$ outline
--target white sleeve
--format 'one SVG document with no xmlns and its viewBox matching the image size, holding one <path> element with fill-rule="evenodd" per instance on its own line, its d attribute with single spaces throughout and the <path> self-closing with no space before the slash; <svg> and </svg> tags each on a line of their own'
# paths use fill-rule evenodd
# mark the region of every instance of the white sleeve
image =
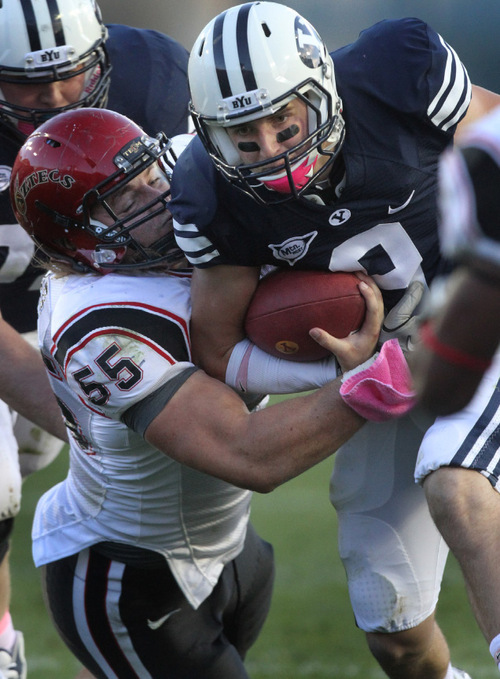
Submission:
<svg viewBox="0 0 500 679">
<path fill-rule="evenodd" d="M 234 388 L 239 392 L 282 394 L 294 393 L 319 388 L 336 377 L 339 372 L 338 364 L 334 356 L 322 360 L 307 362 L 295 362 L 271 356 L 257 347 L 246 338 L 234 346 L 226 372 L 225 380 L 228 385 Z"/>
</svg>

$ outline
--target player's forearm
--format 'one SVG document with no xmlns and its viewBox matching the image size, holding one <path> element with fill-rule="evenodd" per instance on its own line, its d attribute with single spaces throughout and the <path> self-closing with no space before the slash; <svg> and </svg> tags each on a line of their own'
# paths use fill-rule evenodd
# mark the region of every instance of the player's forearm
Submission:
<svg viewBox="0 0 500 679">
<path fill-rule="evenodd" d="M 158 416 L 151 423 L 145 433 L 146 440 L 179 462 L 238 486 L 261 492 L 269 492 L 279 485 L 298 475 L 332 454 L 363 425 L 364 420 L 346 405 L 339 394 L 339 379 L 312 394 L 290 399 L 250 414 L 235 392 L 219 382 L 198 371 L 190 377 Z"/>
<path fill-rule="evenodd" d="M 455 136 L 455 140 L 459 139 L 466 129 L 468 125 L 478 120 L 498 106 L 500 105 L 500 94 L 486 89 L 476 85 L 472 85 L 472 97 L 469 107 L 465 116 L 459 124 Z"/>
<path fill-rule="evenodd" d="M 60 411 L 53 393 L 39 352 L 33 347 L 18 333 L 2 319 L 0 319 L 0 340 L 1 362 L 0 397 L 14 410 L 52 434 L 63 440 L 67 440 L 67 435 Z"/>
<path fill-rule="evenodd" d="M 478 387 L 489 361 L 496 352 L 500 333 L 500 300 L 497 286 L 492 279 L 478 277 L 469 270 L 456 272 L 457 283 L 446 305 L 422 332 L 422 339 L 413 358 L 412 367 L 420 402 L 434 414 L 443 415 L 458 411 L 466 405 Z"/>
<path fill-rule="evenodd" d="M 227 365 L 234 346 L 244 338 L 244 320 L 247 307 L 257 285 L 260 269 L 253 267 L 218 266 L 208 269 L 194 269 L 191 287 L 192 303 L 191 334 L 193 361 L 212 376 L 224 382 Z"/>
<path fill-rule="evenodd" d="M 280 403 L 251 415 L 245 440 L 246 446 L 245 483 L 236 483 L 262 493 L 267 493 L 289 480 L 299 475 L 333 454 L 361 428 L 366 421 L 345 404 L 339 393 L 339 379 L 335 382 L 313 393 Z"/>
</svg>

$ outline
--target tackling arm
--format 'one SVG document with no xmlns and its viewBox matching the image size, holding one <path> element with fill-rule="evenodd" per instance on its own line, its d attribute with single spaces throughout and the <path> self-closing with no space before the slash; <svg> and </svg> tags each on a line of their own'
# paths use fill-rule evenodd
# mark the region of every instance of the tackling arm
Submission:
<svg viewBox="0 0 500 679">
<path fill-rule="evenodd" d="M 235 485 L 260 492 L 268 492 L 329 456 L 361 427 L 365 420 L 344 404 L 339 393 L 340 379 L 309 395 L 290 399 L 250 414 L 239 397 L 231 388 L 199 371 L 190 377 L 146 430 L 146 440 L 179 462 L 220 478 Z"/>
<path fill-rule="evenodd" d="M 452 290 L 444 308 L 438 309 L 422 334 L 423 340 L 418 345 L 412 360 L 413 373 L 418 397 L 425 408 L 438 415 L 446 415 L 460 410 L 467 405 L 477 389 L 489 362 L 496 352 L 500 339 L 500 276 L 497 265 L 481 260 L 477 260 L 466 267 L 458 270 L 453 274 Z"/>
<path fill-rule="evenodd" d="M 6 402 L 11 408 L 53 435 L 62 440 L 67 441 L 67 434 L 59 408 L 49 383 L 44 365 L 39 352 L 33 347 L 15 330 L 4 320 L 0 316 L 0 345 L 2 369 L 0 384 L 0 398 Z"/>
<path fill-rule="evenodd" d="M 291 399 L 251 413 L 232 389 L 198 370 L 183 383 L 161 411 L 147 426 L 145 436 L 147 441 L 181 463 L 215 476 L 235 485 L 261 492 L 268 492 L 332 454 L 360 428 L 365 420 L 345 403 L 340 392 L 340 379 L 334 380 L 312 394 Z M 350 364 L 358 364 L 374 353 L 383 313 L 383 306 L 377 290 L 366 285 L 367 315 L 360 331 L 346 340 L 339 341 L 319 329 L 314 330 L 315 339 L 330 350 L 342 351 Z M 356 379 L 361 381 L 363 372 L 376 383 L 387 378 L 374 362 L 370 367 L 359 372 Z M 389 394 L 389 403 L 380 401 L 375 406 L 378 413 L 393 405 L 393 394 Z"/>
</svg>

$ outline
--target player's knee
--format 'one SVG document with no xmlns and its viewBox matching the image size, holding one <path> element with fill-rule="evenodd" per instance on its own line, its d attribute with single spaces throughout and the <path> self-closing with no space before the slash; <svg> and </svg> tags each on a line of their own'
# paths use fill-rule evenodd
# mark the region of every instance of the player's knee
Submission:
<svg viewBox="0 0 500 679">
<path fill-rule="evenodd" d="M 374 517 L 353 514 L 339 517 L 339 551 L 347 575 L 350 599 L 358 627 L 366 632 L 383 633 L 395 633 L 414 627 L 427 617 L 434 608 L 439 589 L 437 575 L 426 567 L 422 567 L 422 573 L 416 571 L 409 554 L 416 548 L 408 537 L 398 533 L 395 526 Z M 433 531 L 427 545 L 430 561 L 433 548 L 437 551 L 441 538 L 429 518 Z M 438 535 L 437 545 L 430 542 L 433 535 Z M 426 587 L 422 583 L 434 583 Z M 380 545 L 384 545 L 385 549 L 380 551 Z"/>
<path fill-rule="evenodd" d="M 397 668 L 412 667 L 426 657 L 432 647 L 434 640 L 435 626 L 434 617 L 432 616 L 419 625 L 407 630 L 390 634 L 384 633 L 367 633 L 366 638 L 371 653 L 382 667 L 393 671 Z"/>
<path fill-rule="evenodd" d="M 455 536 L 463 542 L 468 535 L 468 541 L 474 539 L 482 534 L 481 528 L 484 524 L 486 517 L 491 517 L 500 511 L 497 492 L 483 475 L 474 470 L 461 468 L 441 467 L 427 476 L 423 485 L 432 518 L 450 546 Z"/>
</svg>

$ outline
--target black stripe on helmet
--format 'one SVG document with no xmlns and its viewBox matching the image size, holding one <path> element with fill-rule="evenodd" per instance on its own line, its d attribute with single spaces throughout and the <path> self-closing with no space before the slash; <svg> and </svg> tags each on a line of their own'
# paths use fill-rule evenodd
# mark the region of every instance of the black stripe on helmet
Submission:
<svg viewBox="0 0 500 679">
<path fill-rule="evenodd" d="M 21 4 L 25 19 L 31 51 L 38 51 L 42 49 L 40 35 L 32 0 L 21 0 Z M 47 0 L 47 7 L 50 15 L 55 41 L 54 47 L 58 47 L 66 44 L 60 11 L 57 0 Z"/>
<path fill-rule="evenodd" d="M 256 90 L 257 86 L 251 62 L 248 38 L 248 16 L 251 8 L 254 3 L 247 3 L 239 8 L 236 26 L 236 40 L 238 51 L 239 64 L 245 85 L 246 91 Z M 223 42 L 224 24 L 227 11 L 218 16 L 215 21 L 213 33 L 213 42 L 214 62 L 222 98 L 226 98 L 235 94 L 231 90 L 228 75 L 228 70 L 224 53 Z"/>
<path fill-rule="evenodd" d="M 37 51 L 41 49 L 41 43 L 36 20 L 35 14 L 31 0 L 21 0 L 21 5 L 24 16 L 30 44 L 30 51 Z"/>
<path fill-rule="evenodd" d="M 58 4 L 57 0 L 47 0 L 47 6 L 50 14 L 55 40 L 55 46 L 61 46 L 66 44 L 63 26 L 61 13 Z"/>
<path fill-rule="evenodd" d="M 249 3 L 242 6 L 238 14 L 236 30 L 237 32 L 237 41 L 239 62 L 247 92 L 257 89 L 257 84 L 252 65 L 250 54 L 248 38 L 248 16 L 253 3 Z"/>
<path fill-rule="evenodd" d="M 215 21 L 213 35 L 213 40 L 214 62 L 222 98 L 225 98 L 232 95 L 230 88 L 226 65 L 224 56 L 222 34 L 223 36 L 223 26 L 226 13 L 226 12 L 218 16 Z"/>
</svg>

